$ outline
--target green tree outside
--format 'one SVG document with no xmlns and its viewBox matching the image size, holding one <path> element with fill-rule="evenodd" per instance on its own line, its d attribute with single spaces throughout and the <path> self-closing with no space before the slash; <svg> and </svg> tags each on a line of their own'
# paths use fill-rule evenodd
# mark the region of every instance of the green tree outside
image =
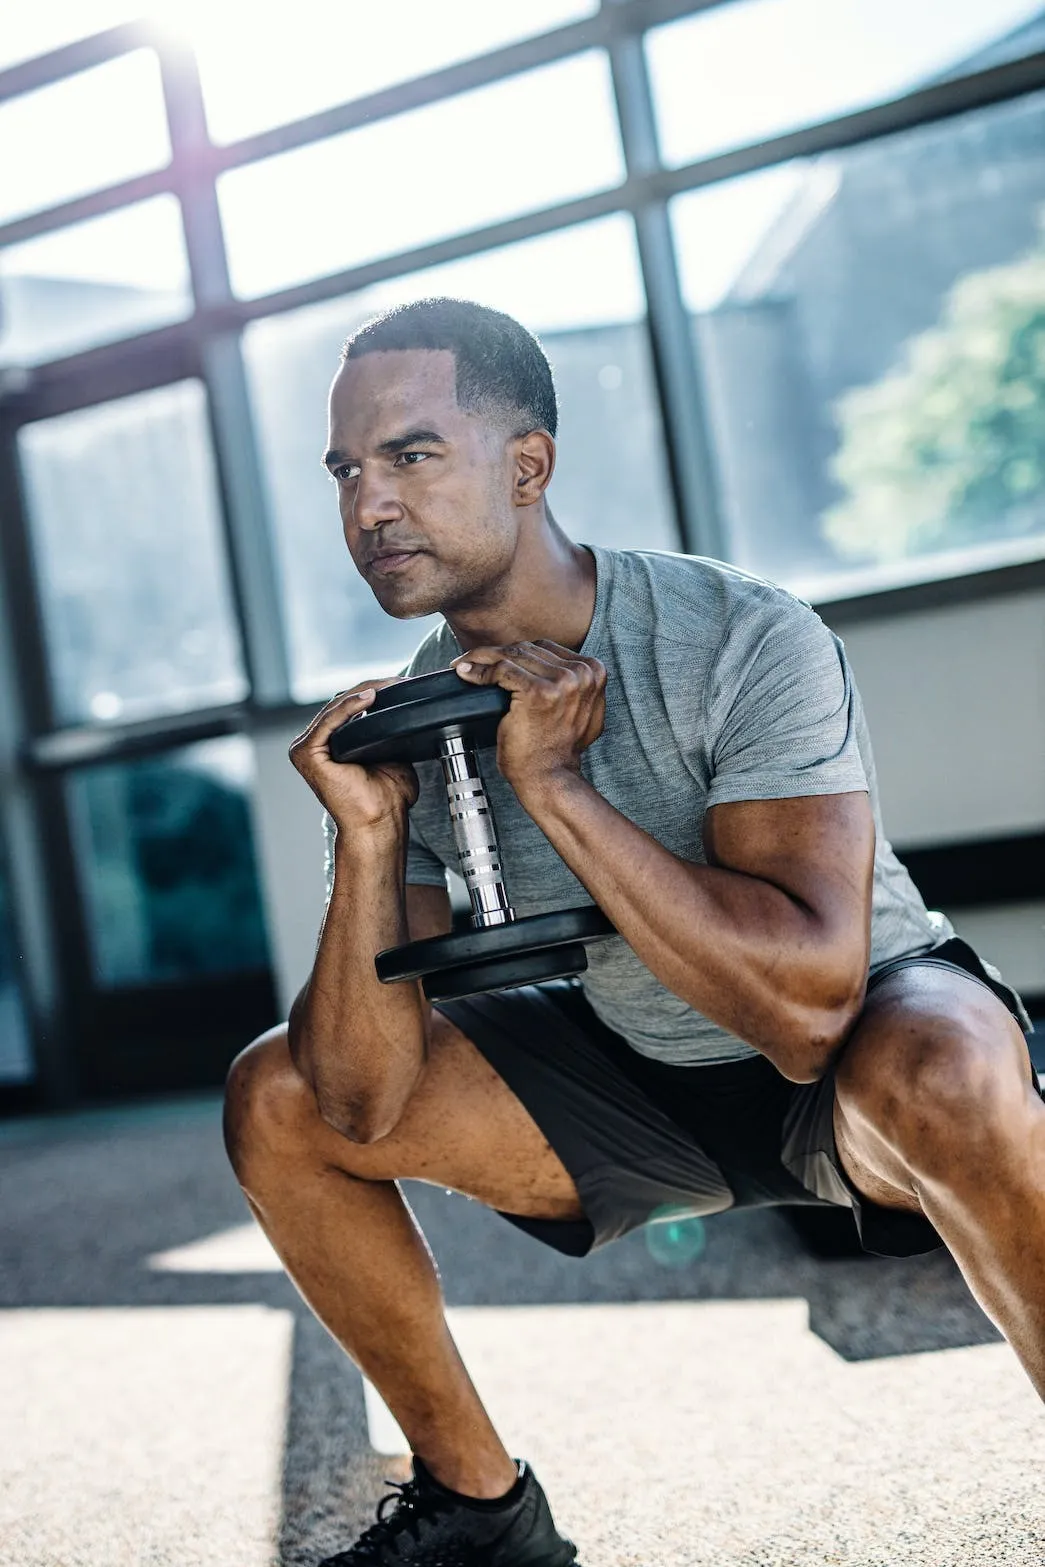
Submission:
<svg viewBox="0 0 1045 1567">
<path fill-rule="evenodd" d="M 823 516 L 823 534 L 842 556 L 886 562 L 973 543 L 1029 536 L 1045 529 L 1045 225 L 1038 245 L 1017 261 L 966 275 L 946 295 L 939 324 L 909 341 L 904 364 L 873 385 L 849 390 L 835 406 L 842 439 L 831 470 L 847 494 Z"/>
<path fill-rule="evenodd" d="M 244 792 L 186 760 L 156 759 L 85 770 L 78 783 L 89 847 L 87 862 L 99 978 L 107 985 L 131 984 L 210 973 L 234 973 L 268 966 L 269 952 L 255 865 L 249 808 Z"/>
</svg>

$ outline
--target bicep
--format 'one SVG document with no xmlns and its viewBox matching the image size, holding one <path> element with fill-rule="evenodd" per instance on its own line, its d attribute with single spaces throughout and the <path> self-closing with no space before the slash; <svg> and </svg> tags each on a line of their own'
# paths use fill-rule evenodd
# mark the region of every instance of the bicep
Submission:
<svg viewBox="0 0 1045 1567">
<path fill-rule="evenodd" d="M 711 807 L 705 815 L 703 832 L 705 856 L 709 865 L 753 876 L 779 888 L 813 913 L 833 940 L 864 961 L 869 937 L 875 846 L 875 823 L 868 795 L 860 790 L 845 793 L 725 803 Z"/>
</svg>

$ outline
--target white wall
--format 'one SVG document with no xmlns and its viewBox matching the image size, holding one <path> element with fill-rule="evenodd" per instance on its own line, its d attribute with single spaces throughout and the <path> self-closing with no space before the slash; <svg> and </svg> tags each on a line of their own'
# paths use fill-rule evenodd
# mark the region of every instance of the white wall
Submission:
<svg viewBox="0 0 1045 1567">
<path fill-rule="evenodd" d="M 299 728 L 286 728 L 255 737 L 256 781 L 254 800 L 254 833 L 277 987 L 284 1014 L 311 970 L 324 903 L 322 807 L 288 760 L 288 750 Z"/>
<path fill-rule="evenodd" d="M 1045 830 L 1045 592 L 1037 591 L 840 627 L 866 707 L 875 752 L 886 832 L 899 849 Z M 323 905 L 321 807 L 286 759 L 293 729 L 257 738 L 256 835 L 279 993 L 285 1010 L 310 971 Z M 1045 894 L 1039 902 L 950 914 L 962 933 L 1020 989 L 1045 992 Z"/>
<path fill-rule="evenodd" d="M 1045 593 L 1039 591 L 839 627 L 865 704 L 879 776 L 880 795 L 887 834 L 897 846 L 913 847 L 1045 829 Z"/>
<path fill-rule="evenodd" d="M 1045 593 L 1039 590 L 839 627 L 864 701 L 874 748 L 885 831 L 899 850 L 1045 830 Z M 1045 888 L 1039 901 L 987 908 L 944 910 L 967 941 L 1002 970 L 1009 982 L 1026 992 L 1045 992 Z"/>
</svg>

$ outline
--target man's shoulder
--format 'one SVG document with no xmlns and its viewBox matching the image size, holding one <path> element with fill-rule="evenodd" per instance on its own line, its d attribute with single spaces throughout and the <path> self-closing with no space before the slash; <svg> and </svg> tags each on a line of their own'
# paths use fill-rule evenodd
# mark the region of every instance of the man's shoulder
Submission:
<svg viewBox="0 0 1045 1567">
<path fill-rule="evenodd" d="M 777 583 L 716 558 L 656 550 L 618 549 L 600 551 L 611 580 L 611 619 L 633 616 L 662 635 L 688 641 L 699 626 L 703 639 L 719 640 L 733 624 L 755 620 L 766 622 L 814 613 L 808 603 Z"/>
</svg>

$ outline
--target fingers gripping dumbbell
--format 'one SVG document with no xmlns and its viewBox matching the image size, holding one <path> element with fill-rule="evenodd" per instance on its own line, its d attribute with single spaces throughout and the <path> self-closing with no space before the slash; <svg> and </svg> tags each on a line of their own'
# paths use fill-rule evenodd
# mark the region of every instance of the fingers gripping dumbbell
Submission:
<svg viewBox="0 0 1045 1567">
<path fill-rule="evenodd" d="M 330 754 L 334 761 L 366 763 L 440 760 L 446 786 L 448 807 L 462 875 L 470 900 L 472 929 L 415 942 L 379 953 L 374 963 L 383 983 L 420 978 L 427 999 L 437 1001 L 579 973 L 587 967 L 586 943 L 615 935 L 614 927 L 594 904 L 517 919 L 506 886 L 494 819 L 476 755 L 478 747 L 495 743 L 497 725 L 509 706 L 509 695 L 498 687 L 480 687 L 467 684 L 451 669 L 392 684 L 379 690 L 369 710 L 340 726 L 330 738 Z"/>
</svg>

